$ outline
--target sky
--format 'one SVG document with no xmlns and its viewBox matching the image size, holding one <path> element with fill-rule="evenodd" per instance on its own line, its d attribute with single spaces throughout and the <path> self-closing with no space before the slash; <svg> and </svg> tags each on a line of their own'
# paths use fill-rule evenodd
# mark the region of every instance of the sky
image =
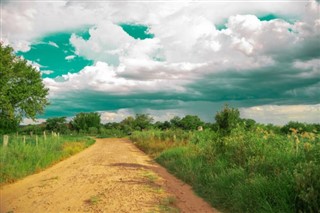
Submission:
<svg viewBox="0 0 320 213">
<path fill-rule="evenodd" d="M 16 54 L 26 59 L 41 73 L 44 83 L 49 90 L 50 105 L 46 109 L 44 114 L 38 116 L 39 121 L 52 117 L 65 116 L 69 118 L 80 112 L 100 112 L 103 123 L 118 121 L 137 113 L 147 113 L 161 121 L 170 119 L 174 116 L 196 115 L 208 122 L 213 122 L 215 114 L 226 104 L 239 109 L 242 117 L 254 119 L 258 122 L 282 125 L 290 121 L 313 123 L 320 123 L 320 6 L 318 0 L 261 0 L 257 1 L 249 0 L 242 1 L 232 0 L 225 1 L 211 0 L 187 1 L 178 0 L 152 1 L 111 1 L 37 0 L 21 1 L 1 0 L 1 41 L 12 46 Z M 23 123 L 30 123 L 31 119 L 25 119 Z"/>
</svg>

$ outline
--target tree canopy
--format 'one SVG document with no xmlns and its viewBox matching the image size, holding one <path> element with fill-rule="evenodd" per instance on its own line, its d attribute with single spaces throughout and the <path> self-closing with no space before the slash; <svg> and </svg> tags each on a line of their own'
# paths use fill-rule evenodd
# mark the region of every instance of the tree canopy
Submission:
<svg viewBox="0 0 320 213">
<path fill-rule="evenodd" d="M 234 128 L 239 124 L 240 120 L 240 113 L 238 109 L 232 108 L 231 108 L 227 105 L 225 105 L 223 109 L 215 115 L 215 120 L 218 126 L 218 129 L 222 132 L 228 134 L 230 133 L 233 128 Z"/>
<path fill-rule="evenodd" d="M 60 132 L 62 133 L 66 131 L 67 130 L 67 126 L 66 117 L 56 117 L 54 118 L 48 118 L 46 121 L 46 129 L 51 131 Z"/>
<path fill-rule="evenodd" d="M 0 129 L 5 131 L 14 129 L 19 124 L 23 117 L 35 119 L 36 115 L 43 112 L 45 107 L 48 103 L 47 94 L 48 96 L 48 90 L 43 83 L 40 72 L 37 70 L 25 60 L 15 55 L 12 48 L 4 45 L 0 42 L 0 101 Z"/>
<path fill-rule="evenodd" d="M 92 112 L 88 113 L 78 113 L 74 118 L 72 122 L 73 127 L 77 130 L 79 131 L 81 130 L 88 131 L 90 127 L 91 128 L 99 128 L 100 126 L 101 119 L 100 116 L 101 116 L 99 113 L 95 112 Z"/>
</svg>

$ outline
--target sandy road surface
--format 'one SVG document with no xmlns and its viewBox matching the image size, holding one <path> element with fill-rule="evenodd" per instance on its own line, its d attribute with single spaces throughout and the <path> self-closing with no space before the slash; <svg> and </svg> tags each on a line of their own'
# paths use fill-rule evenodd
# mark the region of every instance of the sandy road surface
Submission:
<svg viewBox="0 0 320 213">
<path fill-rule="evenodd" d="M 189 187 L 167 173 L 165 169 L 156 164 L 147 156 L 126 139 L 98 139 L 94 145 L 82 152 L 66 160 L 61 162 L 42 172 L 28 177 L 13 184 L 3 186 L 0 191 L 0 212 L 27 213 L 43 213 L 50 212 L 54 213 L 75 212 L 104 212 L 108 213 L 119 212 L 178 212 L 176 208 L 181 212 L 199 213 L 216 212 L 207 203 L 193 194 Z"/>
</svg>

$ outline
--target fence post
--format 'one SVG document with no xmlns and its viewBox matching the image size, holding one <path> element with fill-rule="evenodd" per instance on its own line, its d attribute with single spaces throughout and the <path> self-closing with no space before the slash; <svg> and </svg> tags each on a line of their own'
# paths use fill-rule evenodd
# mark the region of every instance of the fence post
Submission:
<svg viewBox="0 0 320 213">
<path fill-rule="evenodd" d="M 36 135 L 36 145 L 38 148 L 38 135 Z"/>
<path fill-rule="evenodd" d="M 43 135 L 45 142 L 46 140 L 46 132 L 44 130 Z"/>
<path fill-rule="evenodd" d="M 9 136 L 8 135 L 4 135 L 3 138 L 3 146 L 6 147 L 8 146 L 9 138 Z"/>
<path fill-rule="evenodd" d="M 26 142 L 26 136 L 23 136 L 23 143 L 25 146 Z"/>
</svg>

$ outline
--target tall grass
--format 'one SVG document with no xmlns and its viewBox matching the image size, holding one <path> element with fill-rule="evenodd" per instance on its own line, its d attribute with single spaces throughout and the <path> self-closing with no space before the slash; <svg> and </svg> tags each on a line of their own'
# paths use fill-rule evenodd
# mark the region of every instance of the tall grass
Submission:
<svg viewBox="0 0 320 213">
<path fill-rule="evenodd" d="M 306 133 L 302 135 L 295 133 L 288 135 L 278 135 L 258 128 L 252 131 L 245 131 L 241 129 L 233 130 L 229 136 L 222 136 L 215 132 L 211 131 L 188 133 L 190 135 L 189 142 L 167 145 L 166 141 L 157 140 L 154 132 L 133 133 L 133 138 L 138 147 L 154 155 L 157 161 L 178 177 L 193 186 L 194 190 L 214 206 L 226 212 L 320 212 L 320 134 Z M 163 147 L 161 151 L 152 152 L 155 146 Z"/>
<path fill-rule="evenodd" d="M 43 136 L 39 137 L 33 136 L 17 136 L 11 135 L 9 138 L 9 143 L 7 147 L 3 147 L 3 138 L 1 135 L 0 144 L 0 183 L 6 183 L 13 182 L 19 179 L 44 169 L 45 168 L 84 149 L 94 143 L 94 140 L 88 137 L 70 136 L 63 136 L 57 137 L 47 136 L 45 140 Z M 22 137 L 26 137 L 25 144 Z"/>
</svg>

